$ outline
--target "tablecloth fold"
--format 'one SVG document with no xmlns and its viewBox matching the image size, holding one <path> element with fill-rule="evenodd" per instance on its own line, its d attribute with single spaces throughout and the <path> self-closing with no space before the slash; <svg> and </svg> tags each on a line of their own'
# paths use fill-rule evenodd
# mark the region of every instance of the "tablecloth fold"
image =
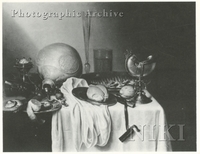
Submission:
<svg viewBox="0 0 200 154">
<path fill-rule="evenodd" d="M 111 128 L 111 119 L 109 111 L 107 106 L 105 105 L 101 105 L 99 106 L 93 105 L 85 101 L 80 100 L 77 98 L 72 94 L 72 90 L 77 87 L 88 87 L 88 86 L 87 82 L 83 79 L 79 79 L 74 77 L 71 77 L 65 81 L 61 87 L 61 91 L 64 95 L 69 106 L 71 108 L 70 113 L 71 122 L 72 134 L 73 137 L 71 141 L 63 141 L 64 136 L 63 135 L 63 126 L 61 118 L 60 111 L 58 111 L 54 113 L 53 118 L 58 120 L 52 120 L 52 140 L 54 140 L 52 147 L 56 147 L 58 148 L 53 148 L 55 152 L 56 151 L 63 151 L 65 142 L 74 142 L 73 145 L 74 145 L 76 150 L 79 151 L 83 145 L 87 148 L 93 147 L 97 145 L 100 146 L 105 146 L 109 140 Z M 54 142 L 57 140 L 59 142 Z"/>
</svg>

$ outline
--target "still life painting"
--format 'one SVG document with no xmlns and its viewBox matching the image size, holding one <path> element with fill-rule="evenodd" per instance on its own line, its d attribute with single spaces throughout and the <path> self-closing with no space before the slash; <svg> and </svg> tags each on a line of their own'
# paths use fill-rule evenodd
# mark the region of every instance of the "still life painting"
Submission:
<svg viewBox="0 0 200 154">
<path fill-rule="evenodd" d="M 196 151 L 196 61 L 195 2 L 53 2 L 15 2 L 2 2 L 2 61 L 2 78 L 3 146 L 3 152 L 151 152 Z"/>
</svg>

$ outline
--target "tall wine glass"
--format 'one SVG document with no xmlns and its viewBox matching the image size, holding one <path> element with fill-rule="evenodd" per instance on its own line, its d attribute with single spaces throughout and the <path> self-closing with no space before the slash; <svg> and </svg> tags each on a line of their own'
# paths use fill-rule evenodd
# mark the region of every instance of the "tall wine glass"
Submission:
<svg viewBox="0 0 200 154">
<path fill-rule="evenodd" d="M 85 53 L 86 63 L 85 61 L 84 68 L 86 73 L 89 73 L 90 71 L 89 55 L 89 44 L 90 36 L 90 32 L 91 18 L 89 14 L 84 14 L 86 13 L 82 12 L 82 19 L 83 31 L 84 39 Z"/>
</svg>

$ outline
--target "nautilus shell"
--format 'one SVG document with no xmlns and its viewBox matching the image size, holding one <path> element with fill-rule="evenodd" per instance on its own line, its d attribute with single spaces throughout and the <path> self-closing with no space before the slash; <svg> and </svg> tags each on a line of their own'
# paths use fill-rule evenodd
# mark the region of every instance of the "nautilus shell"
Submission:
<svg viewBox="0 0 200 154">
<path fill-rule="evenodd" d="M 143 77 L 149 75 L 155 68 L 156 64 L 155 59 L 152 55 L 148 56 L 146 60 L 142 61 L 140 61 L 136 55 L 132 53 L 130 53 L 130 54 L 126 56 L 125 65 L 126 71 L 132 76 L 136 77 L 143 76 Z"/>
</svg>

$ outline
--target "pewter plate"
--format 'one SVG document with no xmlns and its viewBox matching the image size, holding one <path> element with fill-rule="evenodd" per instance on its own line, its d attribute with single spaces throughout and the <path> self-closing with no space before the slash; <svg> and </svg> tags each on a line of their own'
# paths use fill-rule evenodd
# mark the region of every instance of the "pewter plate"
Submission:
<svg viewBox="0 0 200 154">
<path fill-rule="evenodd" d="M 41 110 L 37 112 L 34 111 L 35 114 L 39 114 L 43 113 L 54 112 L 61 109 L 62 108 L 62 104 L 58 101 L 55 100 L 49 103 L 51 103 L 51 108 L 50 109 L 42 110 Z M 45 100 L 44 100 L 40 103 L 44 104 Z M 25 111 L 26 113 L 26 110 Z"/>
<path fill-rule="evenodd" d="M 106 105 L 111 106 L 116 104 L 117 103 L 117 99 L 116 98 L 113 94 L 109 93 L 109 98 L 104 102 L 100 102 L 92 100 L 88 98 L 86 92 L 87 94 L 87 90 L 88 88 L 86 87 L 76 87 L 78 88 L 74 88 L 72 91 L 72 94 L 77 98 L 84 101 L 88 102 L 95 105 Z"/>
</svg>

